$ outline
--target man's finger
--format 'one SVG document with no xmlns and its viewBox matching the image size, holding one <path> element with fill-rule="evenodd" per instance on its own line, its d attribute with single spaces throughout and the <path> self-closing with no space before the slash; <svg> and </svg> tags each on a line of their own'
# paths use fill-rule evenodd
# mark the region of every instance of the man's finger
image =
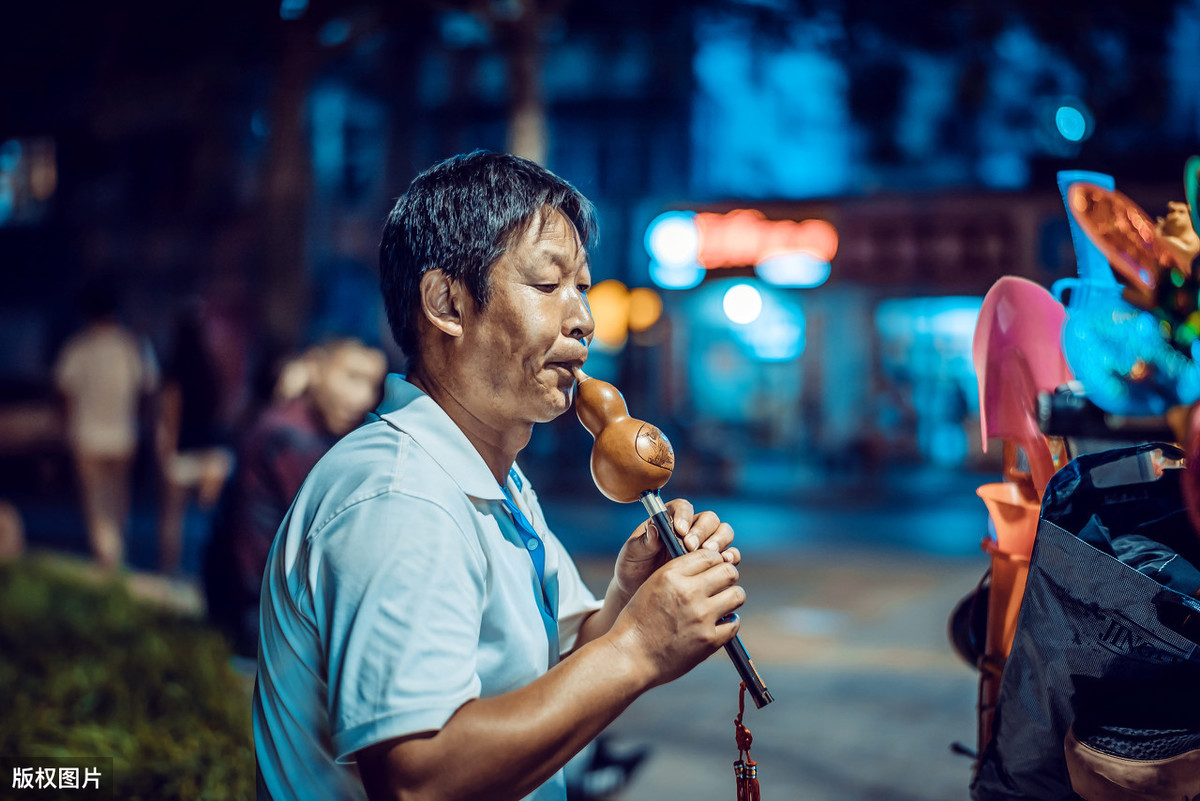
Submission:
<svg viewBox="0 0 1200 801">
<path fill-rule="evenodd" d="M 725 564 L 724 560 L 719 553 L 703 549 L 684 554 L 673 560 L 672 564 L 677 565 L 676 569 L 681 570 L 686 576 L 698 576 L 721 564 Z M 714 591 L 718 588 L 714 586 Z"/>
<path fill-rule="evenodd" d="M 725 523 L 717 521 L 713 531 L 709 532 L 703 540 L 700 547 L 721 551 L 727 547 L 733 542 L 734 534 L 732 527 Z M 702 515 L 697 517 L 697 521 L 701 520 L 706 514 L 710 515 L 713 513 L 702 513 Z M 712 515 L 714 521 L 717 517 Z"/>
<path fill-rule="evenodd" d="M 666 504 L 675 532 L 682 538 L 688 533 L 692 526 L 694 515 L 694 508 L 690 501 L 682 498 L 676 498 Z"/>
<path fill-rule="evenodd" d="M 699 575 L 699 579 L 706 594 L 711 597 L 715 597 L 726 589 L 735 585 L 739 579 L 739 572 L 736 566 L 723 560 L 718 555 L 718 560 Z M 714 553 L 709 551 L 700 551 L 696 553 Z"/>
<path fill-rule="evenodd" d="M 706 511 L 694 515 L 691 521 L 691 526 L 684 539 L 685 545 L 688 550 L 696 550 L 716 530 L 720 523 L 719 519 L 712 511 Z"/>
<path fill-rule="evenodd" d="M 733 585 L 722 590 L 712 597 L 713 608 L 717 615 L 718 620 L 730 615 L 744 604 L 746 600 L 746 591 L 739 585 Z"/>
</svg>

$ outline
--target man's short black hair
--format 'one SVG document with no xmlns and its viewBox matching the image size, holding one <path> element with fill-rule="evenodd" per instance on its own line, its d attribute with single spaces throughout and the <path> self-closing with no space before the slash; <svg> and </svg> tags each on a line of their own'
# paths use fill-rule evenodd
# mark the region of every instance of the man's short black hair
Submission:
<svg viewBox="0 0 1200 801">
<path fill-rule="evenodd" d="M 422 275 L 431 270 L 443 270 L 451 279 L 463 281 L 478 304 L 485 306 L 490 296 L 490 268 L 546 207 L 558 210 L 572 223 L 585 249 L 596 236 L 594 206 L 571 184 L 533 162 L 510 154 L 477 151 L 449 158 L 417 176 L 389 214 L 383 231 L 380 249 L 381 287 L 392 335 L 407 356 L 411 370 L 417 357 L 417 329 L 418 291 Z"/>
</svg>

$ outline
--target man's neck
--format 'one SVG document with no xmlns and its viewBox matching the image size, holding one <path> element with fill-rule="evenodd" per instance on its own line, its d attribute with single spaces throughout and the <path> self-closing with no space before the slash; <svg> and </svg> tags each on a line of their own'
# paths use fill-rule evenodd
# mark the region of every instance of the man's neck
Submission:
<svg viewBox="0 0 1200 801">
<path fill-rule="evenodd" d="M 428 395 L 453 421 L 476 449 L 499 484 L 504 486 L 517 454 L 527 445 L 531 435 L 532 425 L 524 423 L 502 427 L 467 408 L 459 399 L 461 393 L 454 391 L 452 382 L 433 377 L 418 368 L 407 376 L 407 380 Z"/>
</svg>

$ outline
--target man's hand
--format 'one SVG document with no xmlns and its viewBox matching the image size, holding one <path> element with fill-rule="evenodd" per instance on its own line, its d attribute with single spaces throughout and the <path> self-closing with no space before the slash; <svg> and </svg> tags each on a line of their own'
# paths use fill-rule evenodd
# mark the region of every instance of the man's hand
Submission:
<svg viewBox="0 0 1200 801">
<path fill-rule="evenodd" d="M 610 631 L 622 611 L 644 584 L 670 560 L 669 552 L 659 537 L 656 527 L 648 520 L 636 529 L 624 544 L 618 556 L 613 578 L 606 590 L 603 608 L 587 618 L 580 627 L 577 648 Z M 695 513 L 692 504 L 684 499 L 676 499 L 665 504 L 675 530 L 666 534 L 678 538 L 689 553 L 675 561 L 683 561 L 698 551 L 710 556 L 714 565 L 731 567 L 733 577 L 730 583 L 737 580 L 736 566 L 740 561 L 740 551 L 731 545 L 734 538 L 733 529 L 710 511 Z"/>
<path fill-rule="evenodd" d="M 689 552 L 704 549 L 719 552 L 725 562 L 735 565 L 740 562 L 740 551 L 731 545 L 734 538 L 734 530 L 711 511 L 695 513 L 692 504 L 685 499 L 674 499 L 666 504 L 674 529 L 668 536 L 677 536 Z M 659 538 L 659 533 L 651 521 L 647 520 L 632 533 L 623 546 L 617 558 L 614 581 L 621 596 L 622 603 L 626 603 L 650 576 L 669 559 L 669 553 Z"/>
<path fill-rule="evenodd" d="M 737 585 L 738 569 L 719 550 L 700 547 L 668 563 L 648 578 L 621 612 L 607 638 L 635 665 L 649 686 L 656 686 L 681 676 L 735 636 L 741 623 L 731 614 L 745 602 L 745 591 Z"/>
</svg>

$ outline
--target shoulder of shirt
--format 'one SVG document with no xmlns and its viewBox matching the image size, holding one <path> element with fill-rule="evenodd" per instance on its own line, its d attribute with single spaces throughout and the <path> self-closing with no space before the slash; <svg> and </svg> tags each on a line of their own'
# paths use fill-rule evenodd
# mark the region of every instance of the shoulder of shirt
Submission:
<svg viewBox="0 0 1200 801">
<path fill-rule="evenodd" d="M 359 427 L 338 441 L 313 468 L 300 493 L 301 498 L 307 495 L 309 501 L 322 505 L 324 500 L 338 499 L 319 520 L 313 520 L 312 532 L 316 533 L 342 514 L 365 503 L 410 503 L 436 507 L 452 519 L 464 523 L 474 508 L 470 497 L 464 493 L 454 478 L 409 435 L 377 420 Z"/>
</svg>

